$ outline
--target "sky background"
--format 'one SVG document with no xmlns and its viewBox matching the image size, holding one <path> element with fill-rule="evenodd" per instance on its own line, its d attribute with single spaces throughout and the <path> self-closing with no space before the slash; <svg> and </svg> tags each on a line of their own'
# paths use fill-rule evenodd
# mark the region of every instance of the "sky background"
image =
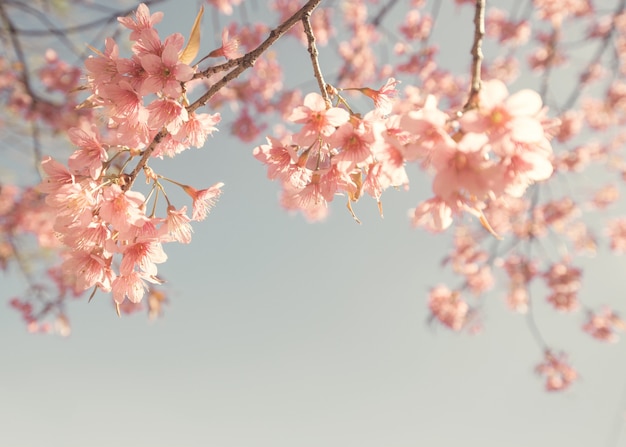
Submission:
<svg viewBox="0 0 626 447">
<path fill-rule="evenodd" d="M 507 311 L 502 287 L 487 295 L 482 306 L 485 331 L 477 335 L 456 334 L 428 321 L 426 299 L 429 288 L 450 278 L 439 262 L 450 248 L 450 235 L 436 236 L 410 228 L 406 211 L 431 195 L 428 181 L 412 166 L 410 192 L 387 191 L 383 197 L 385 219 L 379 217 L 375 201 L 365 198 L 354 206 L 363 225 L 357 225 L 338 198 L 326 223 L 308 224 L 301 216 L 284 213 L 278 202 L 278 185 L 266 180 L 266 169 L 251 156 L 252 147 L 231 139 L 225 126 L 202 150 L 189 150 L 172 162 L 160 165 L 166 174 L 200 188 L 224 181 L 224 195 L 207 220 L 195 224 L 192 244 L 165 246 L 169 259 L 159 270 L 168 281 L 169 299 L 164 318 L 152 323 L 142 314 L 117 318 L 109 298 L 99 293 L 91 303 L 75 302 L 69 309 L 73 332 L 69 338 L 28 334 L 18 315 L 6 306 L 0 312 L 0 445 L 15 447 L 203 446 L 228 447 L 294 447 L 525 446 L 611 447 L 626 444 L 623 421 L 626 404 L 626 345 L 601 345 L 579 331 L 584 317 L 558 314 L 539 301 L 535 316 L 545 338 L 556 348 L 568 351 L 582 378 L 567 393 L 547 394 L 532 368 L 543 358 L 524 317 Z M 600 256 L 583 262 L 590 270 L 581 296 L 591 305 L 614 301 L 623 295 L 624 259 Z M 444 5 L 436 35 L 448 63 L 465 67 L 469 61 L 471 10 Z M 186 36 L 196 13 L 196 2 L 171 2 L 154 9 L 166 12 L 160 36 L 179 30 Z M 1 276 L 1 296 L 3 303 L 24 288 L 16 276 Z M 307 59 L 305 50 L 290 44 L 276 49 L 282 57 Z M 299 83 L 310 75 L 297 72 L 302 65 L 293 58 L 290 83 Z M 469 30 L 464 38 L 449 36 L 448 30 Z M 203 39 L 210 48 L 211 31 Z M 256 17 L 263 8 L 247 11 Z"/>
</svg>

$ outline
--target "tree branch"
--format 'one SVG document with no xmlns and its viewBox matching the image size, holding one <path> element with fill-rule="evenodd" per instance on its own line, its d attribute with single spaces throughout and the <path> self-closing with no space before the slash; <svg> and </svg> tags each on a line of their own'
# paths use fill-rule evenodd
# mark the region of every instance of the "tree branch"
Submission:
<svg viewBox="0 0 626 447">
<path fill-rule="evenodd" d="M 474 41 L 471 52 L 472 58 L 472 75 L 468 100 L 463 108 L 464 111 L 476 107 L 478 99 L 478 94 L 480 91 L 482 83 L 481 80 L 481 69 L 483 57 L 482 48 L 482 42 L 485 32 L 485 14 L 486 0 L 476 0 L 476 6 L 474 20 L 475 29 L 474 36 Z"/>
<path fill-rule="evenodd" d="M 322 0 L 309 0 L 304 6 L 284 22 L 276 28 L 272 30 L 266 40 L 261 43 L 258 47 L 240 58 L 230 61 L 223 65 L 230 67 L 231 66 L 236 67 L 224 76 L 210 87 L 207 92 L 187 107 L 188 112 L 193 112 L 200 107 L 205 105 L 215 94 L 249 68 L 252 67 L 258 58 L 281 37 L 303 18 L 305 14 L 309 14 L 320 4 Z M 132 186 L 139 172 L 142 171 L 148 160 L 158 144 L 168 133 L 164 128 L 156 135 L 151 143 L 144 151 L 137 165 L 128 176 L 125 188 L 128 189 Z"/>
<path fill-rule="evenodd" d="M 331 101 L 329 97 L 319 63 L 318 58 L 318 51 L 316 47 L 315 38 L 310 21 L 310 11 L 303 16 L 302 21 L 307 39 L 308 43 L 308 51 L 310 55 L 311 61 L 313 67 L 314 75 L 317 80 L 321 94 L 325 101 L 327 108 L 331 107 Z"/>
</svg>

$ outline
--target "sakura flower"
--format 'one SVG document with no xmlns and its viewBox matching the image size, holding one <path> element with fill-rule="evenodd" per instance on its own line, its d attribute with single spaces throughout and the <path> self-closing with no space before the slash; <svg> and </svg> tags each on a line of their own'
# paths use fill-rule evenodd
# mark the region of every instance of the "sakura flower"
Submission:
<svg viewBox="0 0 626 447">
<path fill-rule="evenodd" d="M 303 105 L 296 108 L 292 113 L 288 119 L 293 122 L 297 123 L 304 124 L 303 128 L 293 137 L 294 142 L 302 146 L 307 146 L 314 142 L 320 135 L 324 136 L 328 136 L 335 131 L 335 128 L 347 122 L 349 118 L 349 114 L 346 110 L 335 107 L 328 108 L 322 96 L 316 93 L 310 93 L 305 96 Z"/>
<path fill-rule="evenodd" d="M 467 304 L 461 297 L 459 291 L 451 291 L 445 286 L 441 285 L 432 289 L 429 294 L 429 307 L 433 316 L 446 326 L 455 331 L 460 331 L 466 324 L 469 308 Z"/>
<path fill-rule="evenodd" d="M 496 174 L 494 163 L 489 159 L 488 152 L 489 148 L 487 135 L 482 134 L 466 133 L 458 144 L 451 139 L 445 141 L 452 144 L 441 144 L 436 146 L 432 156 L 431 163 L 437 172 L 433 181 L 433 193 L 447 201 L 461 192 L 480 198 L 488 196 L 492 190 Z"/>
<path fill-rule="evenodd" d="M 142 299 L 147 289 L 148 289 L 140 273 L 135 271 L 133 271 L 125 275 L 119 276 L 112 282 L 112 292 L 114 301 L 118 304 L 121 304 L 127 298 L 132 303 L 139 303 Z"/>
<path fill-rule="evenodd" d="M 607 342 L 616 342 L 618 338 L 616 331 L 624 331 L 626 328 L 626 323 L 614 312 L 610 308 L 605 308 L 600 312 L 595 312 L 589 311 L 587 320 L 582 329 L 596 339 Z"/>
<path fill-rule="evenodd" d="M 207 215 L 216 202 L 222 192 L 220 188 L 225 184 L 220 182 L 215 184 L 209 188 L 201 190 L 197 190 L 190 186 L 185 185 L 183 188 L 186 193 L 193 199 L 192 214 L 192 219 L 197 221 L 205 219 Z"/>
<path fill-rule="evenodd" d="M 245 142 L 255 141 L 265 126 L 265 123 L 259 126 L 256 119 L 251 116 L 247 107 L 245 107 L 241 112 L 238 117 L 232 125 L 231 133 Z"/>
<path fill-rule="evenodd" d="M 229 40 L 229 31 L 226 27 L 222 32 L 221 38 L 222 42 L 221 47 L 210 52 L 207 57 L 218 57 L 223 56 L 228 60 L 237 59 L 240 55 L 239 50 L 240 42 L 238 37 L 235 37 Z"/>
<path fill-rule="evenodd" d="M 148 123 L 153 130 L 160 130 L 163 126 L 171 133 L 176 134 L 188 119 L 188 113 L 186 108 L 177 101 L 166 98 L 153 101 L 146 108 L 149 113 Z"/>
<path fill-rule="evenodd" d="M 433 198 L 421 203 L 416 209 L 411 212 L 412 224 L 414 226 L 423 226 L 430 231 L 435 232 L 441 232 L 448 228 L 453 223 L 452 214 L 452 208 L 445 203 L 441 198 Z"/>
<path fill-rule="evenodd" d="M 193 147 L 200 148 L 204 146 L 207 136 L 218 130 L 216 126 L 220 121 L 221 117 L 219 113 L 212 114 L 214 115 L 194 112 L 188 115 L 188 120 L 184 122 L 179 130 L 174 136 L 175 139 Z"/>
<path fill-rule="evenodd" d="M 400 27 L 399 30 L 407 40 L 424 40 L 429 37 L 432 29 L 433 21 L 432 17 L 428 16 L 421 17 L 419 10 L 415 9 L 411 9 L 406 16 L 405 21 Z"/>
<path fill-rule="evenodd" d="M 76 286 L 78 290 L 86 290 L 96 285 L 106 292 L 110 291 L 111 283 L 114 276 L 110 268 L 111 259 L 102 257 L 97 251 L 88 252 L 84 251 L 77 251 L 68 253 L 68 258 L 63 262 L 62 267 L 63 272 L 67 275 L 75 277 L 76 281 Z"/>
<path fill-rule="evenodd" d="M 118 231 L 130 230 L 130 226 L 141 226 L 146 219 L 144 208 L 145 197 L 141 193 L 134 191 L 122 191 L 120 187 L 114 184 L 103 189 L 103 201 L 100 207 L 99 214 L 102 219 L 112 224 Z"/>
<path fill-rule="evenodd" d="M 137 40 L 142 30 L 152 29 L 154 25 L 158 23 L 163 19 L 163 12 L 157 12 L 151 15 L 148 7 L 142 2 L 137 8 L 134 14 L 134 17 L 119 17 L 118 22 L 132 31 L 130 37 L 131 40 Z"/>
<path fill-rule="evenodd" d="M 610 248 L 617 253 L 626 253 L 626 218 L 618 218 L 610 221 L 608 224 L 607 232 L 610 240 Z"/>
<path fill-rule="evenodd" d="M 179 61 L 178 56 L 181 49 L 178 45 L 179 41 L 167 39 L 164 44 L 162 51 L 160 55 L 152 54 L 145 54 L 140 57 L 141 64 L 147 75 L 142 84 L 140 92 L 144 96 L 151 93 L 162 92 L 173 98 L 178 98 L 182 92 L 181 82 L 189 81 L 193 77 L 195 70 L 190 66 Z"/>
<path fill-rule="evenodd" d="M 96 56 L 90 56 L 84 62 L 89 78 L 94 85 L 94 90 L 97 92 L 100 85 L 113 82 L 120 74 L 118 69 L 119 55 L 119 50 L 118 46 L 112 38 L 106 38 L 105 43 L 105 48 L 104 53 L 97 51 Z"/>
<path fill-rule="evenodd" d="M 139 268 L 141 272 L 150 277 L 155 277 L 157 273 L 157 269 L 156 264 L 166 262 L 167 256 L 164 251 L 160 242 L 154 241 L 143 241 L 131 245 L 124 248 L 122 259 L 120 266 L 120 275 L 128 275 L 135 271 L 135 267 Z"/>
<path fill-rule="evenodd" d="M 186 244 L 191 242 L 191 235 L 193 231 L 191 226 L 189 223 L 190 219 L 186 214 L 187 208 L 185 205 L 178 211 L 173 205 L 169 205 L 167 211 L 167 217 L 162 228 L 165 230 L 171 239 Z"/>
<path fill-rule="evenodd" d="M 567 389 L 578 377 L 577 371 L 567 363 L 567 359 L 564 353 L 555 354 L 548 350 L 546 350 L 544 354 L 544 361 L 535 368 L 535 371 L 546 378 L 545 387 L 547 391 L 561 391 Z"/>
<path fill-rule="evenodd" d="M 84 173 L 90 175 L 93 179 L 97 179 L 101 174 L 103 162 L 108 161 L 108 155 L 105 148 L 102 144 L 99 132 L 95 124 L 88 128 L 86 124 L 81 128 L 73 128 L 68 131 L 68 135 L 73 144 L 79 147 L 70 157 L 68 162 L 69 166 L 75 173 L 82 174 Z"/>
<path fill-rule="evenodd" d="M 390 114 L 392 110 L 392 100 L 398 95 L 398 91 L 395 89 L 396 85 L 400 82 L 393 78 L 389 78 L 383 87 L 378 90 L 374 90 L 370 88 L 364 88 L 358 89 L 364 94 L 373 100 L 376 108 L 381 115 L 385 116 Z"/>
<path fill-rule="evenodd" d="M 65 185 L 75 183 L 75 178 L 65 166 L 48 156 L 41 161 L 41 166 L 46 175 L 44 179 L 38 187 L 39 190 L 46 193 L 52 193 L 56 191 L 61 187 Z"/>
<path fill-rule="evenodd" d="M 581 285 L 580 279 L 582 274 L 581 270 L 573 267 L 565 262 L 553 263 L 548 270 L 543 275 L 545 280 L 552 293 L 548 296 L 548 300 L 557 310 L 569 312 L 578 308 L 579 304 L 577 298 L 577 294 Z"/>
<path fill-rule="evenodd" d="M 328 139 L 330 145 L 338 149 L 340 153 L 333 157 L 333 162 L 342 165 L 341 169 L 347 171 L 351 170 L 353 166 L 366 162 L 372 159 L 372 152 L 376 150 L 375 146 L 377 142 L 376 136 L 369 125 L 362 121 L 348 122 L 340 126 Z"/>
<path fill-rule="evenodd" d="M 273 179 L 278 178 L 284 181 L 288 181 L 294 169 L 297 169 L 298 156 L 293 146 L 284 144 L 279 140 L 272 137 L 267 137 L 267 144 L 255 147 L 253 154 L 256 159 L 267 165 L 268 170 L 267 174 L 268 178 Z"/>
<path fill-rule="evenodd" d="M 232 5 L 238 5 L 243 0 L 205 0 L 212 5 L 224 14 L 229 15 L 233 13 Z"/>
</svg>

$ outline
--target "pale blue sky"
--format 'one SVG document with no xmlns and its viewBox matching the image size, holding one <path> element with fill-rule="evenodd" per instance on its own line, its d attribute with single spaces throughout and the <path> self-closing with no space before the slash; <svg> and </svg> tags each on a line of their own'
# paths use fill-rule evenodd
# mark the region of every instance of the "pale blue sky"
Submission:
<svg viewBox="0 0 626 447">
<path fill-rule="evenodd" d="M 0 445 L 14 447 L 206 446 L 225 447 L 440 447 L 617 446 L 626 442 L 623 423 L 626 345 L 601 345 L 579 331 L 584 316 L 561 316 L 539 303 L 536 317 L 547 341 L 569 352 L 582 377 L 569 393 L 547 394 L 533 369 L 542 356 L 523 318 L 506 310 L 501 289 L 484 297 L 484 333 L 473 336 L 455 334 L 427 322 L 426 296 L 429 287 L 450 278 L 439 262 L 449 248 L 450 238 L 410 229 L 406 211 L 431 194 L 427 180 L 412 166 L 410 192 L 387 191 L 383 197 L 385 220 L 379 218 L 375 202 L 365 198 L 354 207 L 363 224 L 357 226 L 338 199 L 327 222 L 313 225 L 280 210 L 277 185 L 267 180 L 265 168 L 251 156 L 252 147 L 230 139 L 225 127 L 201 150 L 189 150 L 168 166 L 168 175 L 200 188 L 222 180 L 225 184 L 223 197 L 207 220 L 195 225 L 193 244 L 165 246 L 170 260 L 159 269 L 168 281 L 171 302 L 163 319 L 151 323 L 142 315 L 118 318 L 107 297 L 98 294 L 91 303 L 75 302 L 69 310 L 74 332 L 70 338 L 27 334 L 17 315 L 6 307 L 0 314 Z M 589 303 L 614 302 L 623 294 L 624 259 L 599 257 L 590 260 L 583 296 Z M 471 11 L 449 17 L 455 9 L 445 4 L 436 36 L 449 64 L 467 65 L 470 35 L 453 37 L 446 30 L 470 29 Z M 195 15 L 195 0 L 154 8 L 166 11 L 161 36 L 177 30 L 186 35 Z M 13 278 L 2 277 L 2 301 L 22 289 Z"/>
</svg>

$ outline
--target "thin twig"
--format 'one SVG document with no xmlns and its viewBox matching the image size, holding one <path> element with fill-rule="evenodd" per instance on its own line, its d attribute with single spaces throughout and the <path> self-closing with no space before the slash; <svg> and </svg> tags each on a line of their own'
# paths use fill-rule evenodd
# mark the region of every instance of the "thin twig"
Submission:
<svg viewBox="0 0 626 447">
<path fill-rule="evenodd" d="M 389 13 L 398 0 L 389 0 L 388 3 L 383 6 L 375 17 L 370 22 L 374 27 L 378 27 L 382 21 L 385 16 Z"/>
<path fill-rule="evenodd" d="M 307 39 L 308 43 L 308 52 L 309 52 L 313 69 L 315 78 L 317 79 L 318 85 L 322 96 L 326 104 L 327 108 L 331 107 L 331 101 L 326 88 L 326 84 L 323 77 L 319 63 L 315 37 L 310 22 L 310 11 L 303 16 L 302 21 Z"/>
<path fill-rule="evenodd" d="M 476 7 L 474 19 L 475 30 L 474 35 L 474 41 L 471 52 L 472 58 L 472 75 L 469 96 L 463 110 L 468 110 L 477 106 L 478 94 L 481 88 L 481 69 L 483 57 L 482 48 L 482 42 L 485 32 L 485 14 L 486 0 L 476 0 Z"/>
</svg>

